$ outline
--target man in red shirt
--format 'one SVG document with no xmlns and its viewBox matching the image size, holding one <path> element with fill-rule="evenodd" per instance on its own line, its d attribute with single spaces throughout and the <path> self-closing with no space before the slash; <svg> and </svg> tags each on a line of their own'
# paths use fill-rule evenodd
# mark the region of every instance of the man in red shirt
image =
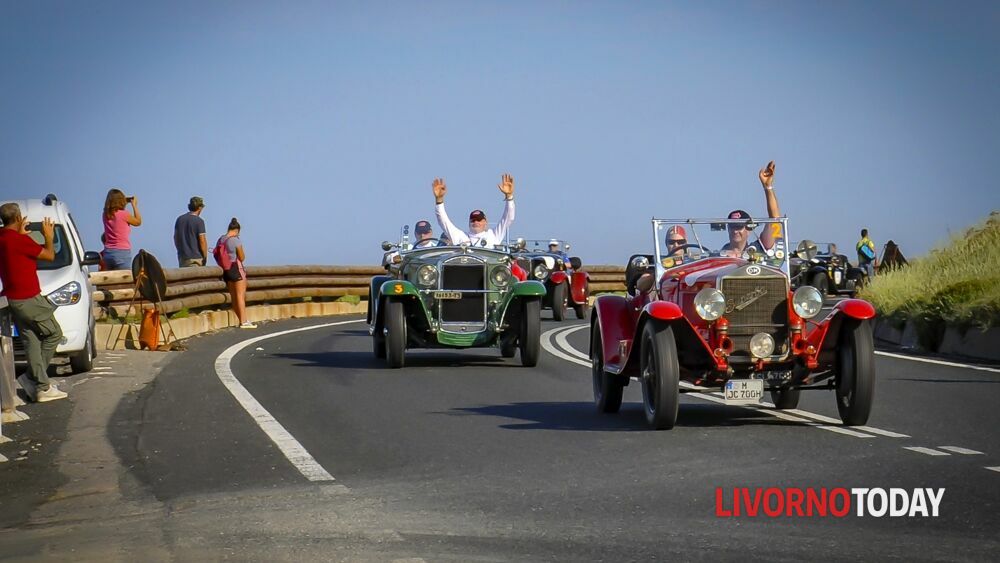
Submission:
<svg viewBox="0 0 1000 563">
<path fill-rule="evenodd" d="M 43 219 L 42 230 L 45 246 L 39 246 L 27 233 L 27 221 L 21 214 L 19 206 L 13 202 L 0 206 L 0 221 L 4 222 L 0 233 L 0 279 L 3 285 L 3 294 L 6 298 L 26 349 L 28 360 L 28 372 L 17 379 L 29 398 L 40 403 L 65 398 L 67 394 L 59 390 L 54 383 L 50 383 L 47 373 L 47 368 L 63 336 L 61 328 L 54 317 L 56 307 L 41 295 L 41 290 L 37 274 L 37 260 L 53 261 L 55 257 L 54 244 L 54 222 L 48 218 Z"/>
</svg>

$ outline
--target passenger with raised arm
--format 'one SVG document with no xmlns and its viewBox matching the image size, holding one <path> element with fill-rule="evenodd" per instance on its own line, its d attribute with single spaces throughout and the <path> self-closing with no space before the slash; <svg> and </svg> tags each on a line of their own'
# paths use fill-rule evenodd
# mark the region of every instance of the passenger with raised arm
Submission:
<svg viewBox="0 0 1000 563">
<path fill-rule="evenodd" d="M 724 256 L 747 258 L 749 254 L 748 249 L 753 248 L 763 255 L 774 248 L 775 240 L 774 235 L 770 229 L 764 229 L 758 240 L 748 244 L 751 231 L 744 225 L 731 223 L 727 225 L 729 242 L 720 249 L 720 253 Z M 769 218 L 780 218 L 780 209 L 774 192 L 773 183 L 775 171 L 775 163 L 772 159 L 765 168 L 760 169 L 758 177 L 764 190 Z M 728 219 L 742 219 L 750 221 L 751 217 L 749 213 L 740 209 L 729 212 Z"/>
<path fill-rule="evenodd" d="M 497 227 L 490 229 L 484 211 L 475 210 L 470 213 L 469 220 L 469 232 L 463 231 L 452 223 L 445 210 L 444 201 L 447 190 L 446 184 L 442 178 L 438 178 L 433 181 L 432 187 L 436 202 L 435 211 L 438 222 L 442 230 L 450 239 L 453 245 L 470 244 L 477 246 L 485 240 L 488 247 L 492 248 L 504 243 L 509 229 L 515 218 L 514 189 L 514 181 L 512 176 L 505 173 L 497 187 L 505 196 L 505 207 Z"/>
</svg>

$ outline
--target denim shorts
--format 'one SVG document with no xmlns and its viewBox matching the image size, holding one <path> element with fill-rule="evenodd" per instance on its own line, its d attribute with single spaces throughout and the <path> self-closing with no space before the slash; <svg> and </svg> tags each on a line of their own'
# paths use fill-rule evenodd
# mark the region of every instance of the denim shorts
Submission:
<svg viewBox="0 0 1000 563">
<path fill-rule="evenodd" d="M 132 257 L 131 250 L 127 249 L 106 249 L 102 253 L 105 270 L 132 270 Z"/>
</svg>

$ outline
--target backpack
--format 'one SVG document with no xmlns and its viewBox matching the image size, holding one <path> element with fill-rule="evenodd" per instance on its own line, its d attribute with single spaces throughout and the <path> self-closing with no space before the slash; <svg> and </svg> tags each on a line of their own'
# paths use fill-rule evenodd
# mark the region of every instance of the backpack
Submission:
<svg viewBox="0 0 1000 563">
<path fill-rule="evenodd" d="M 226 244 L 230 237 L 222 236 L 218 241 L 213 251 L 213 256 L 216 262 L 224 271 L 228 271 L 233 264 L 226 246 Z"/>
<path fill-rule="evenodd" d="M 859 250 L 862 255 L 869 260 L 873 260 L 875 257 L 874 251 L 871 248 L 867 243 L 862 243 Z"/>
</svg>

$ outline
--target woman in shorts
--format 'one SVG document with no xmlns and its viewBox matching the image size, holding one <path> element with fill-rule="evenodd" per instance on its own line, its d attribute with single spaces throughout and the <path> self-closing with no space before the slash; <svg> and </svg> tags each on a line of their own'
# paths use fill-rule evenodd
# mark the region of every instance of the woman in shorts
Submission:
<svg viewBox="0 0 1000 563">
<path fill-rule="evenodd" d="M 255 324 L 247 321 L 245 300 L 247 285 L 247 277 L 244 265 L 245 255 L 243 246 L 239 236 L 241 228 L 239 221 L 234 217 L 230 222 L 227 233 L 217 241 L 216 248 L 228 255 L 229 268 L 224 268 L 222 278 L 226 283 L 230 295 L 233 309 L 239 320 L 241 328 L 256 328 Z"/>
</svg>

